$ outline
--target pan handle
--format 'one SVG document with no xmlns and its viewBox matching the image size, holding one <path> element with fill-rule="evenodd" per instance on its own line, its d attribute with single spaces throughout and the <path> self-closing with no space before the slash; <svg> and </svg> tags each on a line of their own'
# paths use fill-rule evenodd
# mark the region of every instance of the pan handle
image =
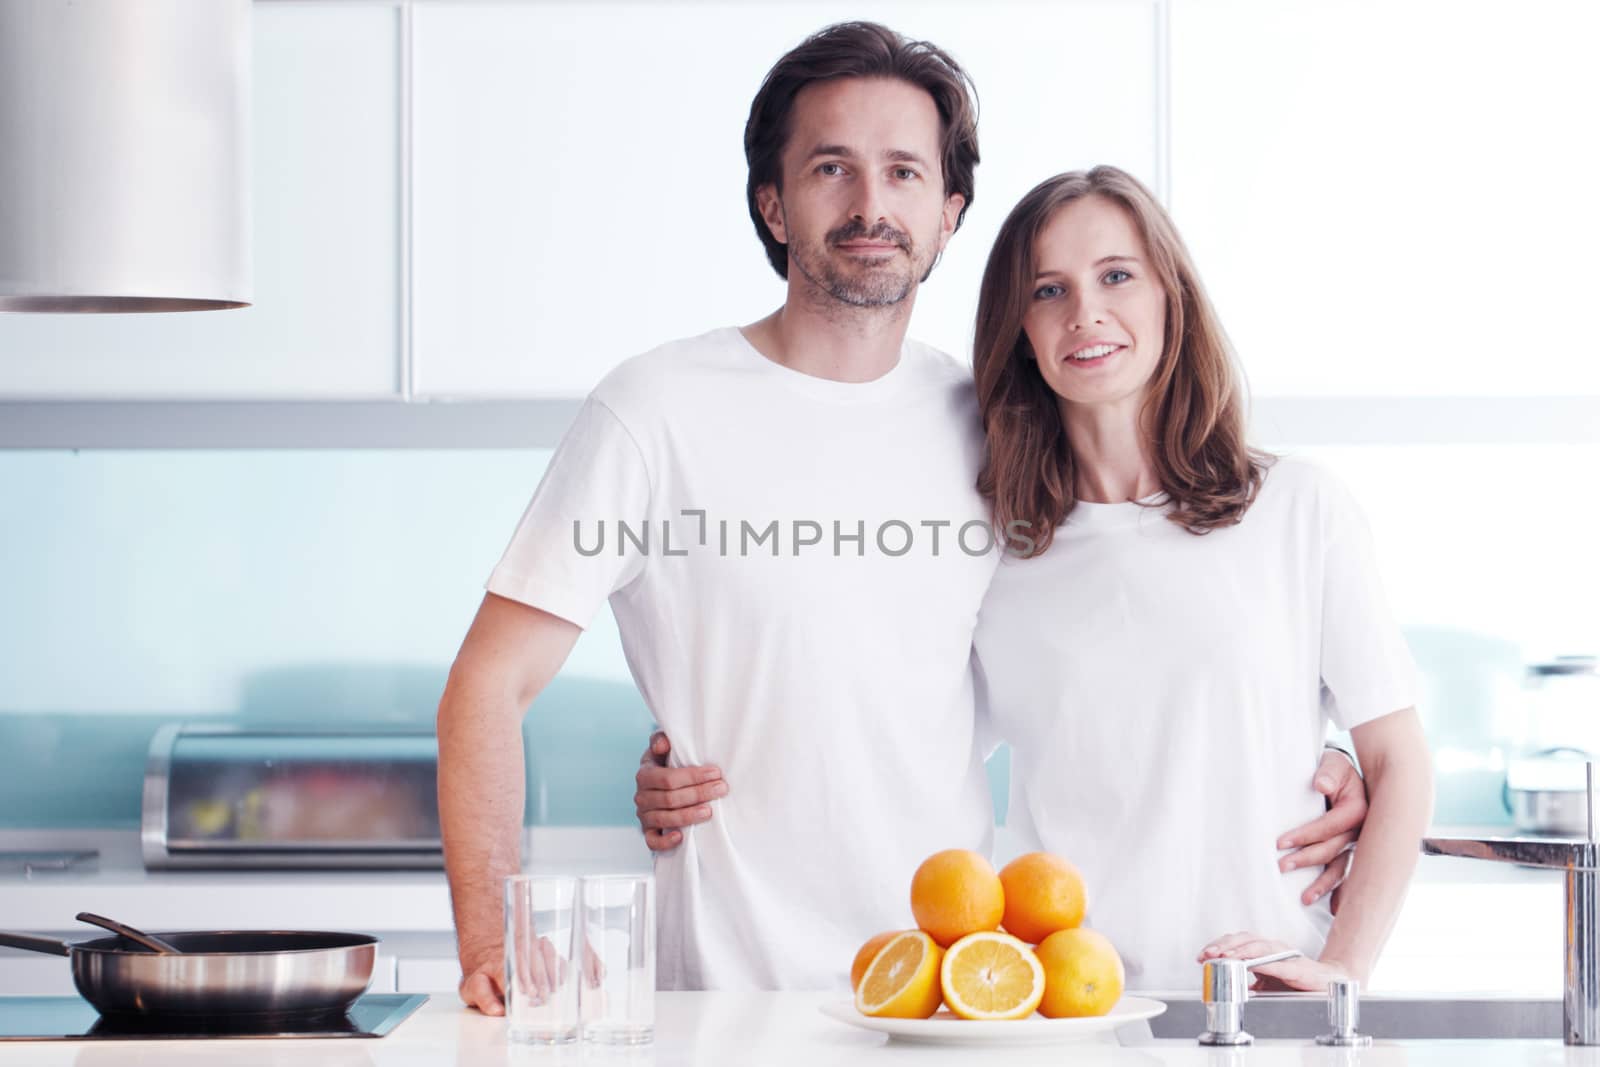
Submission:
<svg viewBox="0 0 1600 1067">
<path fill-rule="evenodd" d="M 70 956 L 72 946 L 68 943 L 57 939 L 17 933 L 0 932 L 0 946 L 63 956 Z"/>
</svg>

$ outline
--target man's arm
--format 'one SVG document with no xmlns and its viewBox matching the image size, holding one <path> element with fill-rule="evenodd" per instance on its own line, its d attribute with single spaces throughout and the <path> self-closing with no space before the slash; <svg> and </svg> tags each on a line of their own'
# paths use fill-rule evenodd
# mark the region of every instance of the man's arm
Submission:
<svg viewBox="0 0 1600 1067">
<path fill-rule="evenodd" d="M 1313 779 L 1313 788 L 1327 797 L 1328 811 L 1323 815 L 1282 835 L 1276 844 L 1280 850 L 1294 850 L 1279 859 L 1279 869 L 1283 871 L 1317 865 L 1325 868 L 1302 895 L 1302 903 L 1308 905 L 1332 891 L 1332 910 L 1337 914 L 1341 901 L 1340 890 L 1350 864 L 1349 848 L 1359 836 L 1368 812 L 1367 786 L 1348 754 L 1337 746 L 1327 745 Z"/>
<path fill-rule="evenodd" d="M 520 870 L 520 842 L 525 799 L 525 771 L 521 727 L 525 711 L 563 664 L 581 630 L 572 623 L 538 609 L 492 594 L 486 594 L 449 674 L 438 712 L 438 802 L 445 863 L 451 894 L 459 958 L 463 975 L 459 993 L 466 1003 L 489 1015 L 503 1015 L 503 878 Z"/>
<path fill-rule="evenodd" d="M 1314 776 L 1313 787 L 1327 796 L 1330 809 L 1324 816 L 1284 834 L 1279 843 L 1280 850 L 1294 850 L 1279 860 L 1280 870 L 1325 864 L 1323 871 L 1302 896 L 1306 905 L 1333 891 L 1333 910 L 1337 912 L 1340 900 L 1338 890 L 1350 866 L 1349 846 L 1358 838 L 1368 807 L 1365 784 L 1348 753 L 1336 746 L 1328 746 Z M 665 732 L 653 733 L 636 774 L 636 813 L 648 848 L 655 852 L 669 851 L 683 842 L 682 828 L 711 820 L 713 802 L 729 792 L 719 768 L 713 765 L 670 768 L 666 765 L 671 743 Z"/>
</svg>

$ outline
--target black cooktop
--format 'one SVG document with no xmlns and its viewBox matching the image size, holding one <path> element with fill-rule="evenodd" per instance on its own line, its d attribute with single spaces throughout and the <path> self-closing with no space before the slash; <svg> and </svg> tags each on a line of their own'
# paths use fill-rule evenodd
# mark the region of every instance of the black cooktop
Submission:
<svg viewBox="0 0 1600 1067">
<path fill-rule="evenodd" d="M 427 995 L 369 994 L 358 999 L 346 1014 L 329 1016 L 185 1017 L 143 1018 L 103 1017 L 81 997 L 0 996 L 0 1041 L 49 1040 L 144 1040 L 270 1038 L 381 1038 L 428 1000 Z"/>
</svg>

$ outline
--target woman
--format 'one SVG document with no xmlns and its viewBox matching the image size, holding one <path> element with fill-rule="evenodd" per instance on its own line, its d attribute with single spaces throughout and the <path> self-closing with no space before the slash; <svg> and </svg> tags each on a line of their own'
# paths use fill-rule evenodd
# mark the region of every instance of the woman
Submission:
<svg viewBox="0 0 1600 1067">
<path fill-rule="evenodd" d="M 1320 989 L 1336 974 L 1366 979 L 1402 901 L 1431 811 L 1431 764 L 1415 710 L 1411 659 L 1383 600 L 1364 519 L 1341 485 L 1308 462 L 1268 457 L 1245 444 L 1242 393 L 1223 333 L 1173 223 L 1150 193 L 1120 169 L 1101 167 L 1053 177 L 1030 192 L 1005 221 L 989 259 L 980 296 L 974 367 L 989 451 L 979 483 L 1000 530 L 1019 530 L 985 600 L 975 643 L 997 731 L 1013 744 L 1013 823 L 1081 867 L 1093 891 L 1091 921 L 1120 948 L 1136 988 L 1193 988 L 1195 955 L 1250 957 L 1293 946 L 1305 956 L 1259 970 L 1293 988 Z M 1301 904 L 1311 871 L 1280 871 L 1269 856 L 1278 828 L 1322 809 L 1302 770 L 1317 758 L 1328 720 L 1351 732 L 1367 779 L 1371 807 L 1335 919 L 1325 902 Z"/>
<path fill-rule="evenodd" d="M 1197 960 L 1220 955 L 1247 958 L 1294 946 L 1304 957 L 1262 967 L 1258 974 L 1292 988 L 1322 989 L 1335 974 L 1366 979 L 1402 901 L 1431 808 L 1431 765 L 1414 709 L 1410 657 L 1384 604 L 1363 519 L 1340 485 L 1311 465 L 1254 451 L 1244 444 L 1242 394 L 1223 334 L 1177 232 L 1154 198 L 1124 171 L 1102 167 L 1048 179 L 1019 202 L 996 237 L 980 295 L 974 366 L 989 452 L 979 482 L 1007 549 L 980 616 L 975 643 L 991 718 L 1012 748 L 1011 826 L 1034 844 L 1073 859 L 1091 887 L 1089 923 L 1109 936 L 1125 958 L 1131 989 L 1193 989 Z M 1307 782 L 1329 720 L 1351 731 L 1367 778 L 1370 807 L 1337 919 L 1313 882 L 1318 864 L 1275 863 L 1279 830 L 1319 816 L 1323 798 Z M 646 760 L 666 754 L 659 736 Z"/>
</svg>

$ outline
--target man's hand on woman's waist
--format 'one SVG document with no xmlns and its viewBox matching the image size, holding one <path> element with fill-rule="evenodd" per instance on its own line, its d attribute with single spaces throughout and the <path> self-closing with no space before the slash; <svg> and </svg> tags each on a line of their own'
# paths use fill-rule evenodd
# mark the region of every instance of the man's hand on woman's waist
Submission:
<svg viewBox="0 0 1600 1067">
<path fill-rule="evenodd" d="M 668 851 L 683 842 L 682 827 L 708 821 L 712 816 L 711 802 L 728 794 L 728 786 L 719 767 L 712 765 L 667 767 L 671 749 L 670 742 L 665 732 L 656 731 L 642 756 L 636 778 L 636 811 L 648 849 L 657 852 Z"/>
</svg>

